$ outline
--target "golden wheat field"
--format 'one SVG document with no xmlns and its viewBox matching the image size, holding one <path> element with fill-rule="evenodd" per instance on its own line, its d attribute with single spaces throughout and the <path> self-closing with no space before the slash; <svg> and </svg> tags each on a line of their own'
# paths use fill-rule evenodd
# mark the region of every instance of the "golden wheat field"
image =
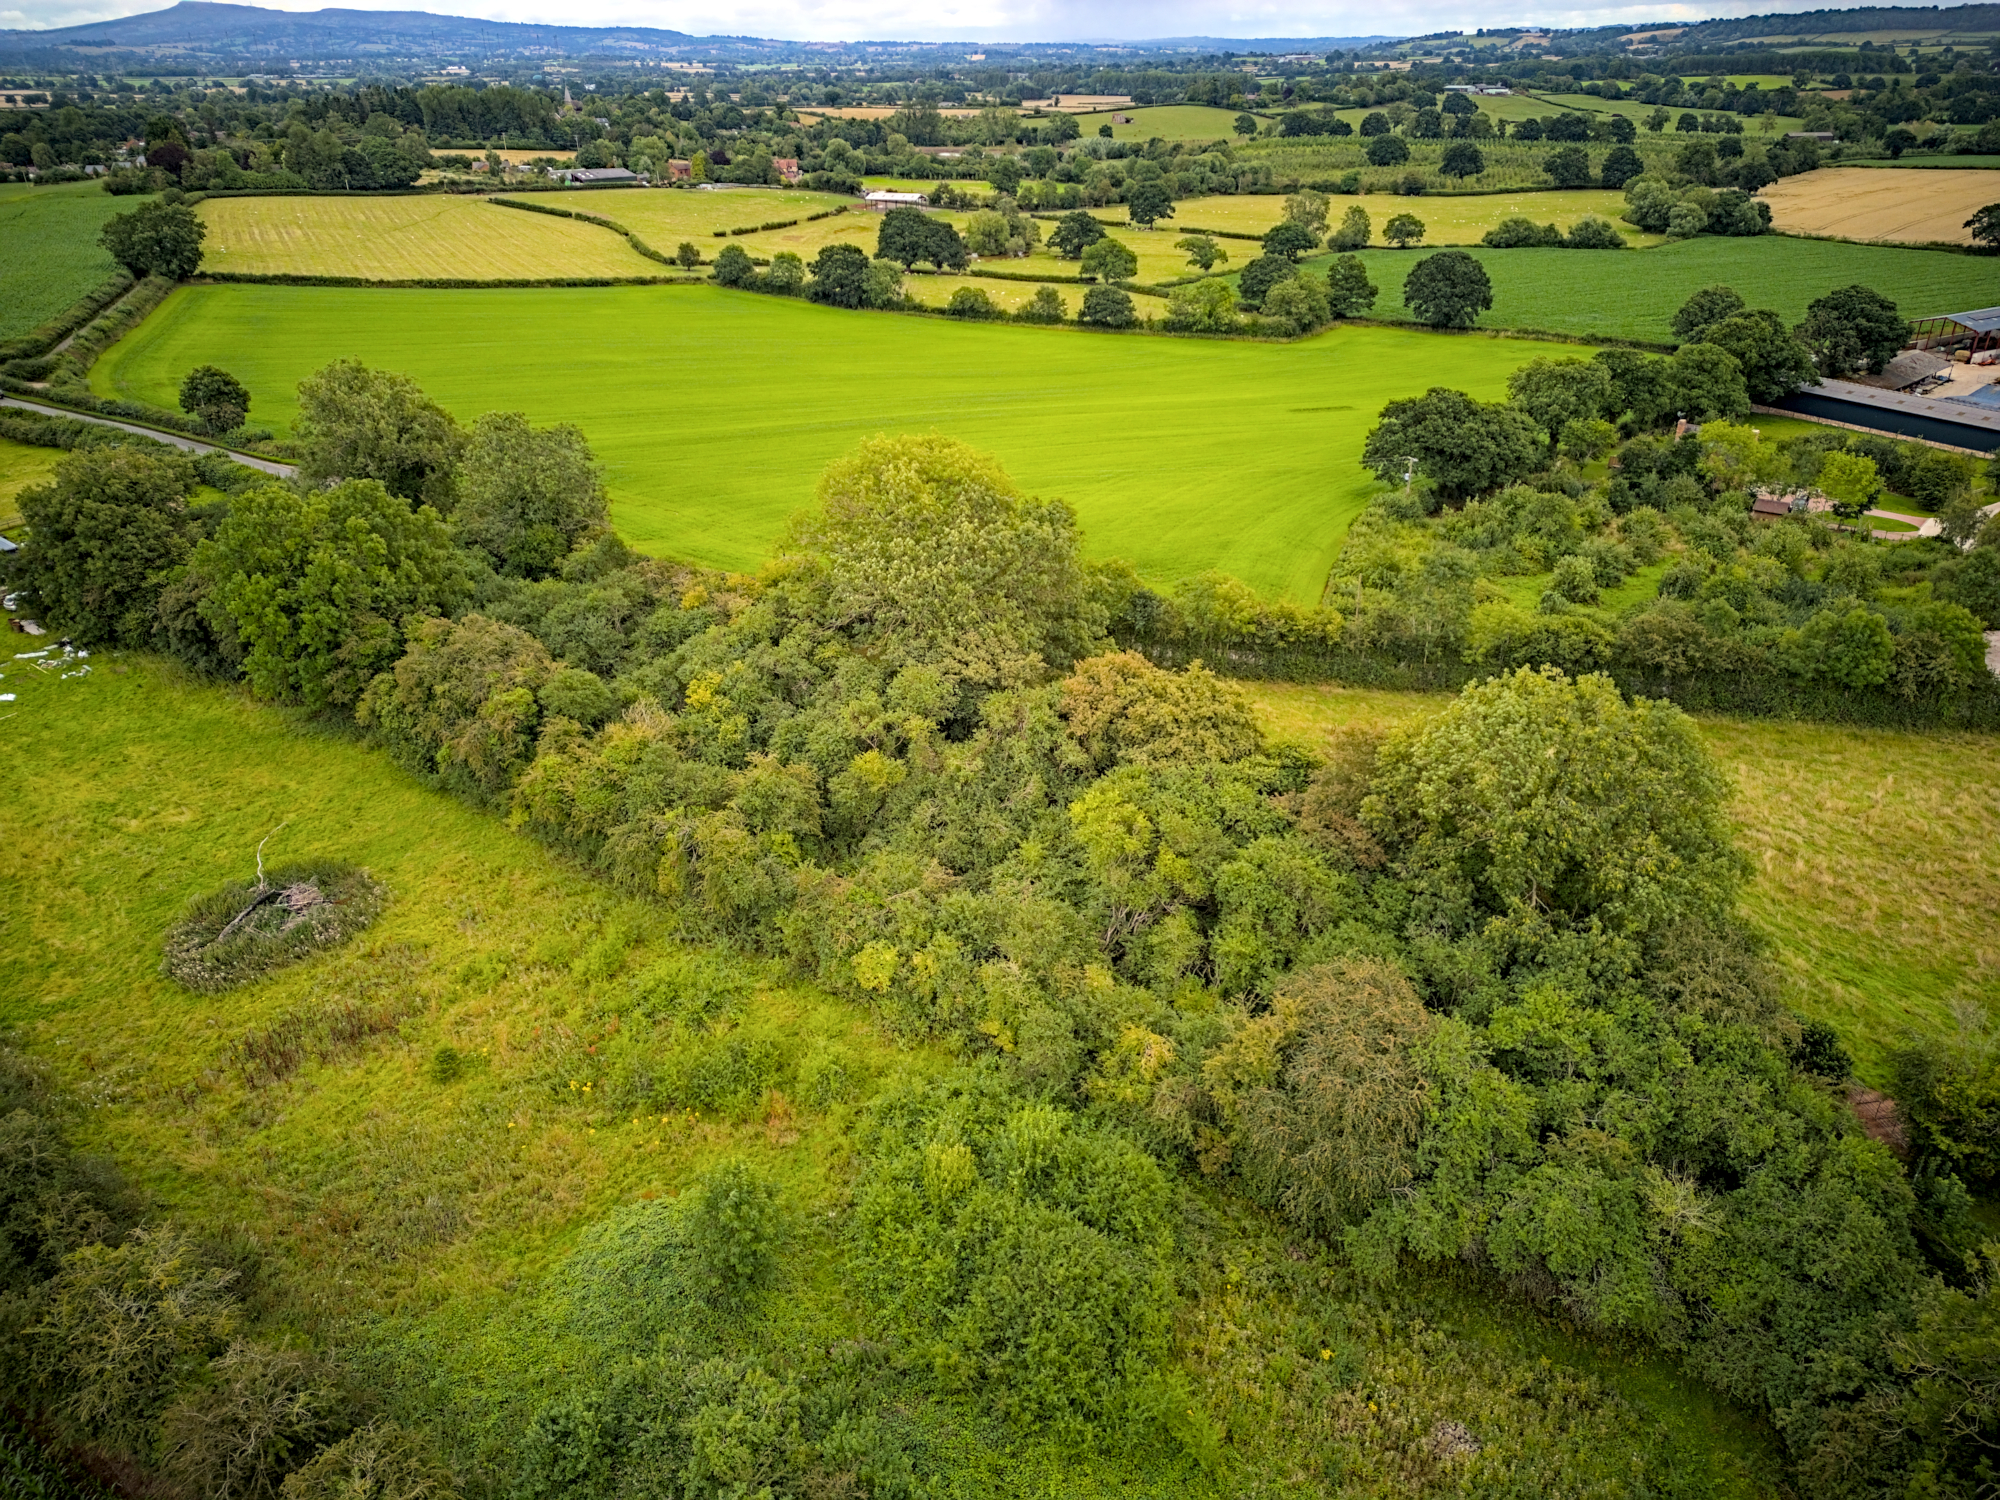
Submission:
<svg viewBox="0 0 2000 1500">
<path fill-rule="evenodd" d="M 378 280 L 445 278 L 472 280 L 657 276 L 668 269 L 638 254 L 623 237 L 593 225 L 549 215 L 509 210 L 471 196 L 426 195 L 373 198 L 268 197 L 208 200 L 198 207 L 208 232 L 204 247 L 204 269 L 215 272 L 357 277 Z"/>
<path fill-rule="evenodd" d="M 1906 242 L 1972 243 L 1964 222 L 1980 207 L 2000 200 L 2000 173 L 1985 170 L 1833 168 L 1815 171 L 1782 180 L 1764 189 L 1761 195 L 1771 206 L 1774 228 L 1787 232 L 1834 235 L 1852 239 Z"/>
</svg>

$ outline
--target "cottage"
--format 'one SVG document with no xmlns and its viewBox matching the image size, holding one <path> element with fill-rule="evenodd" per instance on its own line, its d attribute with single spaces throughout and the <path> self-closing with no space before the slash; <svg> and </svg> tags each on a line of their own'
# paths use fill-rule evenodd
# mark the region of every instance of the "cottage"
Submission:
<svg viewBox="0 0 2000 1500">
<path fill-rule="evenodd" d="M 690 160 L 678 159 L 671 159 L 668 164 L 668 172 L 670 180 L 677 181 L 690 181 L 692 177 L 692 164 Z"/>
<path fill-rule="evenodd" d="M 773 158 L 772 166 L 788 184 L 796 185 L 801 181 L 802 175 L 799 160 L 790 158 Z"/>
</svg>

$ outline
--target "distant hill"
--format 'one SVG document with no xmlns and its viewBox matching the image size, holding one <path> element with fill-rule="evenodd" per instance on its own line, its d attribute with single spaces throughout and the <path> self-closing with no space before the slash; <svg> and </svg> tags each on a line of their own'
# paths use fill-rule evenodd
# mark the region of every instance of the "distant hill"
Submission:
<svg viewBox="0 0 2000 1500">
<path fill-rule="evenodd" d="M 673 29 L 544 25 L 494 21 L 413 11 L 368 11 L 332 8 L 309 12 L 288 12 L 211 0 L 182 0 L 168 9 L 114 20 L 45 30 L 0 31 L 0 56 L 33 56 L 52 60 L 65 53 L 103 56 L 128 53 L 156 58 L 325 61 L 414 60 L 450 58 L 509 59 L 570 58 L 747 61 L 802 57 L 833 62 L 862 44 L 834 44 L 737 36 L 696 36 Z M 1394 38 L 1379 36 L 1279 39 L 1177 38 L 1135 43 L 1035 44 L 1000 49 L 1010 54 L 1215 51 L 1306 52 L 1365 46 Z M 867 44 L 871 53 L 922 51 L 960 53 L 983 44 L 908 41 Z"/>
<path fill-rule="evenodd" d="M 1718 44 L 1775 36 L 1830 36 L 1856 33 L 1930 31 L 1981 34 L 2000 34 L 2000 4 L 1981 3 L 1947 7 L 1868 7 L 1769 14 L 1705 21 L 1688 27 L 1675 46 Z"/>
</svg>

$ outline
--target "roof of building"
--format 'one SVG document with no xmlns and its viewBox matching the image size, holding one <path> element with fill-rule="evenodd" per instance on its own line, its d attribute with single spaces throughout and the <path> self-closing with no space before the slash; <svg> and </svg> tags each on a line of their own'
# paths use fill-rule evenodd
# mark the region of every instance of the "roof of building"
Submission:
<svg viewBox="0 0 2000 1500">
<path fill-rule="evenodd" d="M 625 168 L 614 167 L 610 168 L 576 169 L 569 174 L 570 182 L 575 183 L 637 181 L 637 174 Z"/>
<path fill-rule="evenodd" d="M 1755 515 L 1783 516 L 1791 514 L 1792 508 L 1787 500 L 1773 496 L 1760 496 L 1753 502 L 1751 513 Z"/>
<path fill-rule="evenodd" d="M 2000 306 L 1971 311 L 1942 315 L 1948 320 L 1980 333 L 2000 331 Z"/>
<path fill-rule="evenodd" d="M 864 194 L 864 202 L 889 202 L 907 204 L 920 204 L 929 202 L 927 195 L 919 193 L 899 192 L 877 189 Z"/>
</svg>

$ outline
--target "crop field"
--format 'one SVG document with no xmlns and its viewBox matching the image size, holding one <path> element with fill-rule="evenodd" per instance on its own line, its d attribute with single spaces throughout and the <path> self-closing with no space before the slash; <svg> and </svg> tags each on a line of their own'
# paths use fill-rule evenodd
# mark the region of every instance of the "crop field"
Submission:
<svg viewBox="0 0 2000 1500">
<path fill-rule="evenodd" d="M 1704 237 L 1626 253 L 1548 249 L 1472 250 L 1493 279 L 1494 307 L 1480 319 L 1481 327 L 1535 329 L 1592 337 L 1671 342 L 1670 317 L 1695 290 L 1714 284 L 1730 285 L 1753 307 L 1770 307 L 1792 324 L 1802 319 L 1808 302 L 1832 290 L 1860 282 L 1894 300 L 1907 318 L 1991 304 L 1994 285 L 1992 261 L 1948 252 L 1766 236 L 1750 238 Z M 1364 256 L 1371 278 L 1382 290 L 1373 315 L 1388 318 L 1410 317 L 1400 298 L 1406 271 L 1425 252 L 1377 249 Z M 1324 255 L 1304 264 L 1321 271 L 1332 259 Z"/>
<path fill-rule="evenodd" d="M 1798 233 L 1835 235 L 1853 239 L 1913 242 L 1973 243 L 1966 222 L 1978 208 L 2000 200 L 2000 178 L 1981 170 L 1850 170 L 1834 168 L 1803 174 L 1771 184 L 1759 195 L 1772 206 L 1774 228 Z"/>
<path fill-rule="evenodd" d="M 634 277 L 666 274 L 666 268 L 636 253 L 623 237 L 586 223 L 496 207 L 478 198 L 451 194 L 370 198 L 261 197 L 205 200 L 198 209 L 209 231 L 204 248 L 204 269 L 219 272 L 344 276 L 388 280 L 446 277 L 472 280 L 565 277 Z"/>
<path fill-rule="evenodd" d="M 488 815 L 422 787 L 376 752 L 144 657 L 100 656 L 90 678 L 31 684 L 9 729 L 36 776 L 21 786 L 0 865 L 15 896 L 0 914 L 0 1020 L 89 1102 L 79 1126 L 88 1145 L 117 1159 L 161 1216 L 228 1232 L 257 1259 L 260 1315 L 348 1355 L 394 1418 L 448 1428 L 466 1467 L 510 1449 L 528 1415 L 599 1356 L 588 1337 L 548 1314 L 547 1288 L 584 1230 L 624 1205 L 673 1197 L 720 1160 L 750 1161 L 773 1181 L 791 1218 L 776 1296 L 745 1318 L 744 1336 L 775 1349 L 878 1336 L 871 1310 L 851 1288 L 839 1236 L 858 1110 L 887 1087 L 939 1071 L 940 1051 L 892 1045 L 858 1009 L 737 958 L 678 946 L 668 909 L 598 887 Z M 1460 1414 L 1527 1465 L 1542 1446 L 1602 1467 L 1604 1493 L 1665 1440 L 1678 1476 L 1721 1498 L 1771 1493 L 1778 1479 L 1769 1430 L 1642 1351 L 1578 1337 L 1524 1306 L 1495 1311 L 1492 1287 L 1447 1271 L 1363 1293 L 1341 1264 L 1236 1202 L 1192 1188 L 1177 1258 L 1179 1311 L 1170 1359 L 1229 1438 L 1237 1486 L 1136 1453 L 1081 1454 L 936 1396 L 899 1415 L 955 1472 L 943 1496 L 1005 1500 L 1266 1494 L 1256 1475 L 1294 1472 L 1318 1428 L 1298 1404 L 1296 1363 L 1277 1355 L 1332 1322 L 1367 1330 L 1341 1351 L 1353 1408 L 1380 1401 L 1339 1437 L 1355 1464 L 1393 1464 L 1406 1446 L 1422 1462 L 1433 1423 Z M 567 1049 L 645 1020 L 629 1013 L 636 975 L 676 957 L 706 963 L 744 991 L 731 1025 L 781 1058 L 787 1081 L 749 1107 L 638 1121 L 594 1106 L 561 1086 Z M 159 975 L 159 939 L 188 894 L 245 874 L 259 840 L 277 829 L 271 853 L 350 858 L 392 892 L 384 918 L 356 943 L 221 996 L 189 997 Z M 256 1037 L 359 1000 L 386 1018 L 387 1029 L 298 1058 L 278 1077 L 248 1065 Z M 789 1080 L 807 1057 L 845 1072 L 847 1097 L 815 1106 Z M 439 1084 L 427 1066 L 442 1045 L 464 1058 L 463 1076 Z M 690 1042 L 662 1026 L 650 1033 L 652 1066 Z"/>
<path fill-rule="evenodd" d="M 1887 1054 L 1907 1033 L 1949 1031 L 1958 1003 L 1989 1004 L 2000 988 L 2000 779 L 1993 774 L 2000 738 L 1703 718 L 1700 732 L 1736 784 L 1731 816 L 1757 869 L 1742 910 L 1773 943 L 1795 1011 L 1833 1024 L 1856 1059 L 1859 1077 L 1878 1086 L 1888 1083 Z M 1269 731 L 1315 745 L 1342 725 L 1386 727 L 1434 712 L 1447 700 L 1432 695 L 1259 682 L 1246 684 Z"/>
<path fill-rule="evenodd" d="M 1335 227 L 1348 209 L 1358 204 L 1370 215 L 1378 244 L 1386 220 L 1399 213 L 1413 213 L 1426 224 L 1425 245 L 1477 244 L 1487 231 L 1509 217 L 1526 216 L 1538 223 L 1554 222 L 1565 231 L 1586 214 L 1610 219 L 1633 243 L 1656 243 L 1661 237 L 1645 235 L 1620 221 L 1626 203 L 1621 192 L 1589 189 L 1510 192 L 1474 195 L 1405 197 L 1391 194 L 1334 195 L 1330 199 L 1328 228 Z M 1172 231 L 1175 239 L 1196 227 L 1262 235 L 1284 217 L 1284 197 L 1260 194 L 1204 197 L 1175 203 L 1176 217 L 1159 224 L 1152 234 Z M 1101 220 L 1124 221 L 1123 204 L 1092 211 Z M 1257 253 L 1252 246 L 1239 251 L 1226 245 L 1235 260 Z"/>
<path fill-rule="evenodd" d="M 108 196 L 95 181 L 38 188 L 25 184 L 0 184 L 0 340 L 26 333 L 73 303 L 108 278 L 117 267 L 97 240 L 104 224 L 113 214 L 134 209 L 145 198 Z"/>
<path fill-rule="evenodd" d="M 1093 555 L 1125 557 L 1156 581 L 1217 567 L 1270 594 L 1315 601 L 1342 534 L 1374 485 L 1355 460 L 1383 402 L 1448 380 L 1488 400 L 1501 396 L 1508 373 L 1549 346 L 1374 328 L 1335 329 L 1295 344 L 1155 338 L 862 314 L 706 287 L 443 291 L 211 286 L 181 289 L 93 369 L 98 391 L 169 402 L 188 368 L 218 362 L 249 385 L 257 421 L 285 430 L 299 379 L 342 355 L 410 374 L 465 420 L 497 407 L 580 424 L 606 464 L 616 525 L 640 549 L 742 570 L 757 566 L 828 460 L 874 432 L 940 431 L 997 454 L 1024 488 L 1074 502 Z M 1258 416 L 1254 435 L 1216 418 L 1218 391 Z"/>
<path fill-rule="evenodd" d="M 1198 105 L 1168 105 L 1130 108 L 1075 115 L 1085 137 L 1096 137 L 1104 124 L 1112 126 L 1112 139 L 1124 141 L 1145 141 L 1153 138 L 1189 141 L 1238 140 L 1233 123 L 1243 111 Z M 1252 116 L 1262 122 L 1270 120 L 1271 116 L 1251 109 Z M 1128 115 L 1127 123 L 1116 122 L 1114 115 Z"/>
</svg>

